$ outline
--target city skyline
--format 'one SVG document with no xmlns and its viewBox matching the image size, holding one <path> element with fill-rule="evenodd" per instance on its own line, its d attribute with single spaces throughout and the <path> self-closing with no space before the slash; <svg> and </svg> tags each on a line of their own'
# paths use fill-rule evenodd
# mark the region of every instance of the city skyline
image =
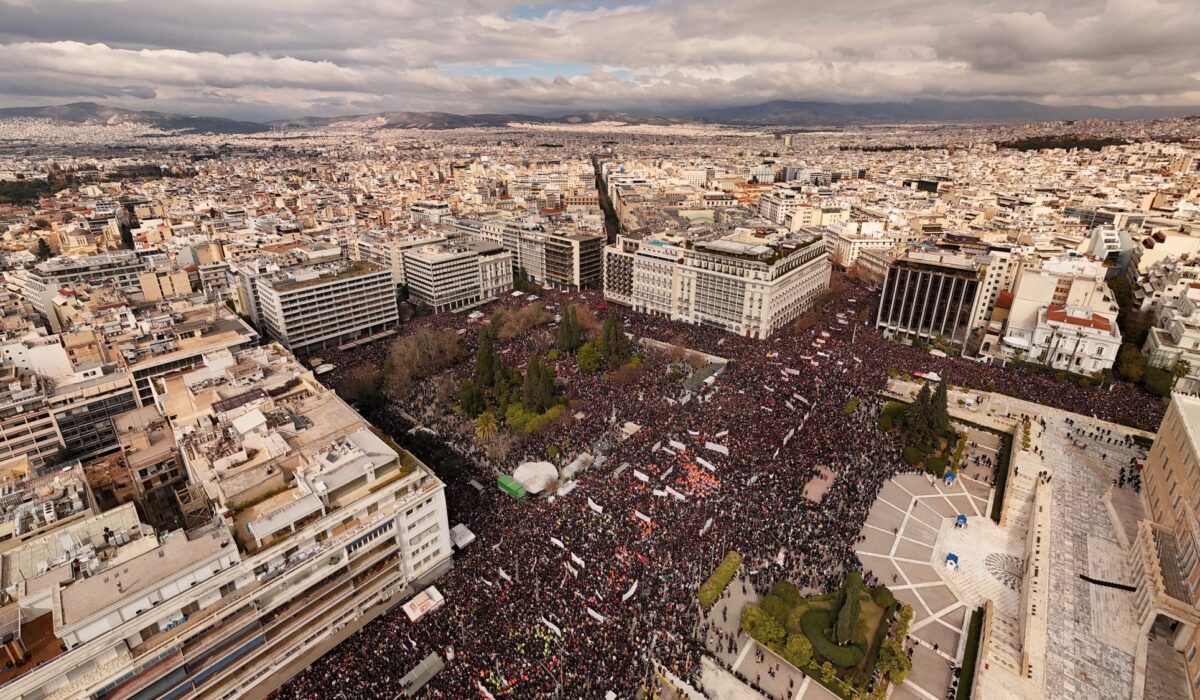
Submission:
<svg viewBox="0 0 1200 700">
<path fill-rule="evenodd" d="M 1028 100 L 1049 105 L 1156 106 L 1200 104 L 1200 59 L 1190 47 L 1200 25 L 1200 9 L 1182 2 L 1123 0 L 1059 3 L 1011 1 L 946 8 L 865 1 L 826 6 L 770 0 L 732 4 L 701 2 L 511 2 L 490 0 L 433 7 L 422 3 L 353 2 L 334 8 L 309 2 L 235 4 L 220 0 L 174 5 L 140 1 L 91 2 L 0 0 L 0 55 L 10 70 L 0 91 L 0 108 L 91 101 L 126 107 L 256 120 L 398 111 L 491 112 L 552 115 L 597 109 L 672 114 L 782 100 L 809 100 L 842 103 L 936 99 Z"/>
</svg>

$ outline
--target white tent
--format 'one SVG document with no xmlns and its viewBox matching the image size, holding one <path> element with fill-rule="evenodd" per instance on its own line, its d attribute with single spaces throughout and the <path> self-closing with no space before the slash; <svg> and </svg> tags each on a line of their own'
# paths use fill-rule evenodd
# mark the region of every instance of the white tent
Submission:
<svg viewBox="0 0 1200 700">
<path fill-rule="evenodd" d="M 555 466 L 549 462 L 529 462 L 519 465 L 512 475 L 515 480 L 521 483 L 527 493 L 534 494 L 542 492 L 550 482 L 558 478 L 558 472 Z"/>
</svg>

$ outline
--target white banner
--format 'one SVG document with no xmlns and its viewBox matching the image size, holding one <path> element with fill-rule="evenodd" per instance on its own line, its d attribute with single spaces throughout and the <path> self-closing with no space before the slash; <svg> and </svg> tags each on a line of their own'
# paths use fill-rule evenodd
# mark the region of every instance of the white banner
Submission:
<svg viewBox="0 0 1200 700">
<path fill-rule="evenodd" d="M 578 577 L 578 571 L 571 566 L 569 562 L 563 562 L 568 572 L 574 577 Z"/>
<path fill-rule="evenodd" d="M 705 459 L 697 456 L 696 459 L 697 462 L 710 471 L 715 472 L 715 467 Z"/>
<path fill-rule="evenodd" d="M 686 501 L 686 497 L 681 493 L 668 486 L 665 492 L 680 501 Z"/>
<path fill-rule="evenodd" d="M 657 489 L 652 490 L 653 495 L 659 497 L 667 497 L 668 495 L 666 491 L 661 490 Z"/>
<path fill-rule="evenodd" d="M 674 465 L 672 465 L 660 476 L 660 480 L 664 480 L 672 473 L 674 469 Z"/>
<path fill-rule="evenodd" d="M 598 621 L 601 622 L 606 622 L 606 618 L 602 615 L 591 608 L 587 607 L 586 609 L 588 614 Z"/>
<path fill-rule="evenodd" d="M 643 482 L 648 482 L 649 478 L 646 474 L 634 468 L 633 474 L 637 479 Z"/>
<path fill-rule="evenodd" d="M 495 698 L 477 679 L 475 682 L 477 686 L 483 697 L 487 700 L 495 700 Z"/>
<path fill-rule="evenodd" d="M 497 570 L 499 571 L 499 576 L 507 582 L 511 582 L 511 577 L 501 568 Z"/>
<path fill-rule="evenodd" d="M 683 451 L 686 450 L 686 445 L 678 441 L 674 440 L 670 440 L 669 445 L 673 448 L 679 451 Z"/>
<path fill-rule="evenodd" d="M 571 560 L 581 568 L 585 568 L 585 564 L 583 560 L 573 553 L 571 553 Z"/>
<path fill-rule="evenodd" d="M 662 446 L 662 442 L 661 441 L 657 442 L 656 442 L 651 451 L 654 452 L 658 451 Z"/>
<path fill-rule="evenodd" d="M 792 429 L 787 433 L 783 439 L 783 446 L 786 446 L 795 433 L 795 429 Z"/>
<path fill-rule="evenodd" d="M 556 546 L 560 548 L 565 550 L 565 546 L 562 541 L 554 537 L 550 537 L 550 541 Z"/>
<path fill-rule="evenodd" d="M 710 442 L 706 442 L 705 447 L 710 450 L 725 455 L 729 455 L 729 450 L 724 446 L 716 443 Z"/>
<path fill-rule="evenodd" d="M 622 597 L 622 602 L 626 601 L 634 595 L 638 587 L 638 583 L 635 579 L 635 581 L 625 594 Z"/>
<path fill-rule="evenodd" d="M 639 511 L 635 510 L 634 512 L 635 516 L 644 521 L 648 523 L 652 522 L 649 516 L 644 514 Z"/>
<path fill-rule="evenodd" d="M 541 621 L 558 636 L 561 637 L 562 633 L 560 628 L 542 616 Z"/>
<path fill-rule="evenodd" d="M 588 506 L 590 509 L 599 514 L 603 514 L 603 507 L 596 503 L 589 497 L 587 500 Z"/>
<path fill-rule="evenodd" d="M 706 531 L 710 528 L 713 522 L 713 518 L 710 517 L 700 531 L 699 535 L 704 535 Z"/>
<path fill-rule="evenodd" d="M 719 438 L 724 436 L 728 434 L 728 430 L 721 430 L 723 431 L 717 433 L 714 437 Z"/>
</svg>

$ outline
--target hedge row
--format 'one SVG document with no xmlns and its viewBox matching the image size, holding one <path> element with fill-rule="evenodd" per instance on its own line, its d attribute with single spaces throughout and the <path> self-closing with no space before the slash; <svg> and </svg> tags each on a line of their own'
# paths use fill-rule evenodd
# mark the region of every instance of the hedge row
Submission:
<svg viewBox="0 0 1200 700">
<path fill-rule="evenodd" d="M 708 609 L 714 605 L 730 582 L 742 563 L 742 555 L 736 551 L 730 550 L 710 577 L 701 585 L 698 595 L 699 601 L 703 608 Z"/>
<path fill-rule="evenodd" d="M 801 627 L 804 634 L 812 644 L 815 653 L 835 665 L 844 668 L 855 667 L 862 659 L 865 653 L 859 645 L 840 646 L 828 638 L 824 630 L 831 625 L 830 612 L 822 607 L 807 611 L 801 618 Z"/>
</svg>

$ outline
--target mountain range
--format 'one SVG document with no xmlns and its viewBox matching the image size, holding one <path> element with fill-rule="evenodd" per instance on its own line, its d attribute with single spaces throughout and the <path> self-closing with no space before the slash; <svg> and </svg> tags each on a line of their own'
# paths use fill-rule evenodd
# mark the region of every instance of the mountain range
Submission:
<svg viewBox="0 0 1200 700">
<path fill-rule="evenodd" d="M 1093 118 L 1115 120 L 1168 118 L 1200 114 L 1200 107 L 1190 106 L 1108 108 L 1084 105 L 1054 106 L 1019 100 L 979 100 L 953 101 L 922 99 L 909 102 L 844 103 L 778 100 L 750 106 L 694 110 L 676 115 L 653 115 L 608 111 L 597 111 L 549 117 L 519 114 L 479 114 L 463 115 L 441 112 L 415 112 L 397 111 L 333 117 L 301 117 L 262 123 L 207 116 L 132 110 L 86 102 L 52 106 L 7 108 L 0 110 L 0 120 L 19 118 L 43 118 L 62 123 L 98 125 L 136 123 L 184 133 L 249 134 L 280 128 L 321 128 L 342 124 L 379 128 L 449 129 L 473 127 L 502 127 L 514 122 L 549 124 L 585 124 L 601 122 L 659 125 L 702 123 L 753 126 L 798 127 L 839 127 L 857 125 L 911 123 L 967 123 L 1052 121 Z"/>
</svg>

